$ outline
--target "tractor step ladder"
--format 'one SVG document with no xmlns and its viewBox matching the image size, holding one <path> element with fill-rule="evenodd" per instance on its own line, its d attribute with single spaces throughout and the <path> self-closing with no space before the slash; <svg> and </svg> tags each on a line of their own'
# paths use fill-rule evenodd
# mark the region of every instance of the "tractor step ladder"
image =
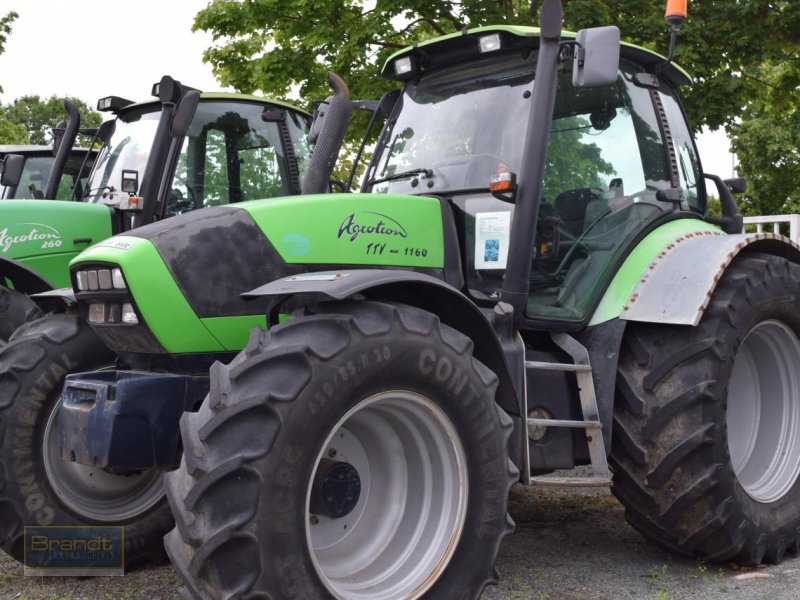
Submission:
<svg viewBox="0 0 800 600">
<path fill-rule="evenodd" d="M 578 421 L 549 419 L 527 418 L 527 427 L 560 427 L 585 429 L 591 462 L 592 475 L 587 477 L 561 477 L 541 476 L 529 477 L 532 485 L 589 487 L 606 487 L 611 483 L 593 379 L 588 352 L 585 347 L 572 337 L 564 333 L 552 333 L 553 342 L 572 357 L 573 363 L 556 363 L 533 361 L 526 361 L 525 365 L 527 369 L 569 372 L 576 375 L 583 420 Z"/>
</svg>

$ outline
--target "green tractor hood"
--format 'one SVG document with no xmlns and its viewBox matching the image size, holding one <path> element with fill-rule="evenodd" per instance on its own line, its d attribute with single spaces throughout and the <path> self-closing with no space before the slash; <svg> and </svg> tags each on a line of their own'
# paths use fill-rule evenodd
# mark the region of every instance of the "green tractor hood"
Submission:
<svg viewBox="0 0 800 600">
<path fill-rule="evenodd" d="M 0 261 L 9 259 L 20 262 L 37 272 L 56 287 L 69 286 L 67 265 L 71 259 L 91 245 L 112 235 L 110 209 L 103 205 L 47 200 L 10 200 L 0 203 Z"/>
<path fill-rule="evenodd" d="M 253 325 L 265 325 L 265 302 L 244 300 L 239 295 L 276 279 L 296 273 L 350 266 L 376 266 L 418 269 L 443 277 L 444 253 L 442 206 L 440 199 L 429 197 L 367 194 L 328 194 L 280 198 L 205 209 L 140 228 L 126 235 L 113 237 L 85 251 L 71 263 L 71 271 L 120 267 L 128 289 L 120 294 L 119 303 L 132 302 L 139 316 L 139 328 L 148 332 L 140 336 L 125 335 L 125 348 L 121 348 L 115 333 L 131 326 L 120 323 L 95 323 L 95 330 L 117 351 L 169 353 L 193 353 L 241 350 Z M 83 307 L 109 296 L 97 291 L 76 289 L 76 296 Z"/>
</svg>

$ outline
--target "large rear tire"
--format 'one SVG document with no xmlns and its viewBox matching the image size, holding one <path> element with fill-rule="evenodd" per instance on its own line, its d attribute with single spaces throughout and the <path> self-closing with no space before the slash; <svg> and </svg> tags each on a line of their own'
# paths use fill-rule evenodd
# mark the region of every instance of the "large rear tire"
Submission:
<svg viewBox="0 0 800 600">
<path fill-rule="evenodd" d="M 628 521 L 650 541 L 669 550 L 709 560 L 752 564 L 781 561 L 787 551 L 797 553 L 800 542 L 800 267 L 778 256 L 755 254 L 739 257 L 724 274 L 698 327 L 631 324 L 627 330 L 620 360 L 611 463 L 614 469 L 613 491 L 625 507 Z"/>
<path fill-rule="evenodd" d="M 155 472 L 112 474 L 102 470 L 62 460 L 60 456 L 60 438 L 57 421 L 59 403 L 65 377 L 68 373 L 94 370 L 114 363 L 114 356 L 76 314 L 52 314 L 19 327 L 6 346 L 0 348 L 0 548 L 20 562 L 24 557 L 24 526 L 88 526 L 121 525 L 125 527 L 125 565 L 165 560 L 161 536 L 173 525 L 163 489 L 163 475 Z"/>
<path fill-rule="evenodd" d="M 167 551 L 193 598 L 267 597 L 316 599 L 475 598 L 497 578 L 494 565 L 501 539 L 513 528 L 507 509 L 509 490 L 518 477 L 506 451 L 512 421 L 494 402 L 497 377 L 472 356 L 472 342 L 430 314 L 412 307 L 363 301 L 322 305 L 318 314 L 289 321 L 266 332 L 255 332 L 247 348 L 228 366 L 217 365 L 212 369 L 211 390 L 198 413 L 183 415 L 184 456 L 179 470 L 167 476 L 167 493 L 178 525 L 166 538 Z"/>
</svg>

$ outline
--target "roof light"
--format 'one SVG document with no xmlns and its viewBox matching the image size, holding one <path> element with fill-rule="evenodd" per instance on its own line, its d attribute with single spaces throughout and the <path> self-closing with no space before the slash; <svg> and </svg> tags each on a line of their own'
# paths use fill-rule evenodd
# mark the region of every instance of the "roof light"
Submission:
<svg viewBox="0 0 800 600">
<path fill-rule="evenodd" d="M 400 76 L 407 75 L 411 73 L 413 69 L 413 65 L 411 57 L 404 57 L 396 60 L 394 63 L 395 75 Z"/>
<path fill-rule="evenodd" d="M 501 42 L 499 33 L 494 33 L 494 34 L 483 36 L 479 38 L 479 45 L 481 53 L 486 53 L 498 50 L 501 48 Z"/>
<path fill-rule="evenodd" d="M 97 106 L 97 110 L 103 112 L 113 112 L 115 113 L 121 109 L 133 103 L 133 101 L 117 96 L 107 96 L 98 100 Z"/>
</svg>

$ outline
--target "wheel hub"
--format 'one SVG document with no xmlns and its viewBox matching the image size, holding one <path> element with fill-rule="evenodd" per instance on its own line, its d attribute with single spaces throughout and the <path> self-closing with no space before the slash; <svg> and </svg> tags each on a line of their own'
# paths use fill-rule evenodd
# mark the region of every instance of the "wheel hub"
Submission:
<svg viewBox="0 0 800 600">
<path fill-rule="evenodd" d="M 361 480 L 358 472 L 350 463 L 328 459 L 322 459 L 317 469 L 312 488 L 310 503 L 311 514 L 328 516 L 333 519 L 338 519 L 350 514 L 357 504 L 361 493 Z"/>
</svg>

